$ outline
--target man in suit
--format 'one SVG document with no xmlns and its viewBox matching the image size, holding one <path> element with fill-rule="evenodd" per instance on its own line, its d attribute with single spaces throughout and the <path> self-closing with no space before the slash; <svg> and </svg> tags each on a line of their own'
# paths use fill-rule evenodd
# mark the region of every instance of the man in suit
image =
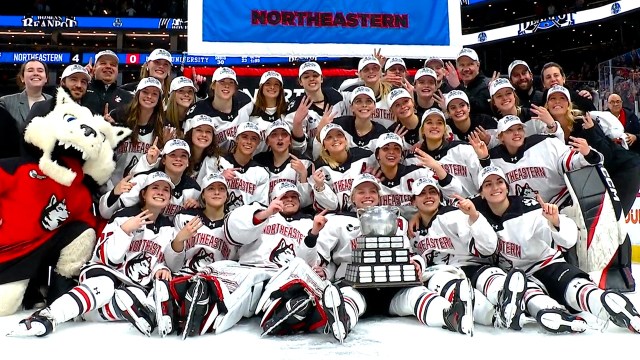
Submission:
<svg viewBox="0 0 640 360">
<path fill-rule="evenodd" d="M 612 93 L 608 98 L 608 108 L 611 113 L 616 116 L 624 127 L 625 132 L 627 136 L 627 140 L 626 140 L 630 150 L 640 153 L 640 144 L 637 140 L 640 135 L 640 121 L 633 111 L 624 108 L 622 104 L 622 99 L 618 94 Z"/>
</svg>

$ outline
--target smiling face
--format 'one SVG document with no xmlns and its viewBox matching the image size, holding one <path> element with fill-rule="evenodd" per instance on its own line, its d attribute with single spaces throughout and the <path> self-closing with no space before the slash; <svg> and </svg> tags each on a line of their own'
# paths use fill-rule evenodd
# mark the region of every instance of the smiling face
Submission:
<svg viewBox="0 0 640 360">
<path fill-rule="evenodd" d="M 188 86 L 179 89 L 174 92 L 175 103 L 180 107 L 184 108 L 188 108 L 193 105 L 195 97 L 194 89 Z"/>
<path fill-rule="evenodd" d="M 470 109 L 468 104 L 464 100 L 458 99 L 453 99 L 446 108 L 450 117 L 454 122 L 459 122 L 466 121 L 469 117 L 469 113 Z"/>
<path fill-rule="evenodd" d="M 207 147 L 212 143 L 214 132 L 212 127 L 208 125 L 200 125 L 192 130 L 192 142 L 193 146 L 199 148 L 203 149 Z"/>
<path fill-rule="evenodd" d="M 354 205 L 357 209 L 370 207 L 371 206 L 377 206 L 379 203 L 379 196 L 378 189 L 375 184 L 370 182 L 366 182 L 357 186 L 353 191 L 351 195 L 351 200 Z"/>
<path fill-rule="evenodd" d="M 509 88 L 502 88 L 493 95 L 492 100 L 494 104 L 498 111 L 504 114 L 508 113 L 512 111 L 516 108 L 515 94 L 513 90 Z"/>
<path fill-rule="evenodd" d="M 337 129 L 334 129 L 329 131 L 323 142 L 323 146 L 329 154 L 333 154 L 340 153 L 346 150 L 347 145 L 347 141 L 345 136 L 343 132 Z"/>
<path fill-rule="evenodd" d="M 410 117 L 414 114 L 414 104 L 412 99 L 408 98 L 401 98 L 396 100 L 391 107 L 391 111 L 394 116 L 399 119 L 406 119 Z"/>
<path fill-rule="evenodd" d="M 519 148 L 524 144 L 525 134 L 524 128 L 522 124 L 515 124 L 499 134 L 498 133 L 498 138 L 510 151 L 515 150 Z"/>
<path fill-rule="evenodd" d="M 160 90 L 155 87 L 147 87 L 140 90 L 138 94 L 138 100 L 141 108 L 153 110 L 156 106 L 160 98 Z"/>
<path fill-rule="evenodd" d="M 398 144 L 394 143 L 390 143 L 385 145 L 378 149 L 377 159 L 380 165 L 386 167 L 394 167 L 398 165 L 402 159 L 402 148 Z"/>
<path fill-rule="evenodd" d="M 443 139 L 445 135 L 446 125 L 444 119 L 440 116 L 436 114 L 430 114 L 425 120 L 423 124 L 423 137 L 428 140 L 438 141 Z"/>
<path fill-rule="evenodd" d="M 611 94 L 608 99 L 608 108 L 611 112 L 615 114 L 619 114 L 621 112 L 622 108 L 622 101 L 620 96 L 616 94 Z"/>
<path fill-rule="evenodd" d="M 149 75 L 157 79 L 161 82 L 169 75 L 171 64 L 166 60 L 162 59 L 158 59 L 147 62 L 148 71 Z"/>
<path fill-rule="evenodd" d="M 281 198 L 283 205 L 283 209 L 282 214 L 286 216 L 291 215 L 297 213 L 300 207 L 300 197 L 296 192 L 292 191 L 287 191 Z"/>
<path fill-rule="evenodd" d="M 223 100 L 230 100 L 236 92 L 237 86 L 236 82 L 232 79 L 227 78 L 217 81 L 212 84 L 214 91 L 214 96 Z"/>
<path fill-rule="evenodd" d="M 566 96 L 562 93 L 556 92 L 549 96 L 547 101 L 546 106 L 550 113 L 554 118 L 564 116 L 567 112 L 569 108 L 569 102 Z"/>
<path fill-rule="evenodd" d="M 432 97 L 436 90 L 436 80 L 430 76 L 423 76 L 415 81 L 414 88 L 417 95 L 422 98 L 428 99 Z"/>
<path fill-rule="evenodd" d="M 80 73 L 75 73 L 64 78 L 61 83 L 68 89 L 74 101 L 79 101 L 83 98 L 86 93 L 88 85 L 88 79 L 84 74 Z"/>
<path fill-rule="evenodd" d="M 30 61 L 25 64 L 23 73 L 20 74 L 20 76 L 25 85 L 26 89 L 31 89 L 42 88 L 46 84 L 48 80 L 45 67 L 41 62 L 37 61 Z"/>
<path fill-rule="evenodd" d="M 479 62 L 475 61 L 467 56 L 462 56 L 456 61 L 458 71 L 462 80 L 465 82 L 469 82 L 475 78 L 479 73 Z"/>
<path fill-rule="evenodd" d="M 259 135 L 251 131 L 246 131 L 237 135 L 236 140 L 237 144 L 236 151 L 244 155 L 248 156 L 252 156 L 256 148 L 260 142 L 260 138 Z"/>
<path fill-rule="evenodd" d="M 281 90 L 281 85 L 280 81 L 274 78 L 269 78 L 262 86 L 262 94 L 268 99 L 272 99 L 277 100 L 280 92 Z"/>
<path fill-rule="evenodd" d="M 482 184 L 480 191 L 480 195 L 490 204 L 500 204 L 507 200 L 508 192 L 508 187 L 506 181 L 498 175 L 492 174 L 487 177 Z"/>
<path fill-rule="evenodd" d="M 376 108 L 376 104 L 372 98 L 364 94 L 356 96 L 351 105 L 351 109 L 353 113 L 357 118 L 364 119 L 370 119 L 373 115 Z"/>
<path fill-rule="evenodd" d="M 95 79 L 101 81 L 106 84 L 111 84 L 116 82 L 118 73 L 118 63 L 116 59 L 112 56 L 101 56 L 96 62 L 95 66 L 93 70 Z"/>
<path fill-rule="evenodd" d="M 164 156 L 162 162 L 165 166 L 165 171 L 168 174 L 182 174 L 186 169 L 189 163 L 189 155 L 186 151 L 182 149 L 178 149 Z"/>
<path fill-rule="evenodd" d="M 419 195 L 415 196 L 413 203 L 418 209 L 420 213 L 430 214 L 434 214 L 438 210 L 440 201 L 440 193 L 437 189 L 432 186 L 426 186 Z"/>
<path fill-rule="evenodd" d="M 513 68 L 510 76 L 510 80 L 513 86 L 523 91 L 528 91 L 533 85 L 533 75 L 526 66 L 522 65 L 518 65 Z"/>
<path fill-rule="evenodd" d="M 364 81 L 367 86 L 371 86 L 377 84 L 381 77 L 381 69 L 380 65 L 376 64 L 367 64 L 359 73 L 360 78 Z"/>
<path fill-rule="evenodd" d="M 205 206 L 217 209 L 224 207 L 228 197 L 227 190 L 224 184 L 218 182 L 214 182 L 205 188 L 202 194 L 202 198 L 204 202 Z"/>
<path fill-rule="evenodd" d="M 548 89 L 555 85 L 564 86 L 565 79 L 562 73 L 558 67 L 554 66 L 550 66 L 544 70 L 542 74 L 543 80 L 543 85 L 545 89 Z"/>
<path fill-rule="evenodd" d="M 142 190 L 141 194 L 145 202 L 145 207 L 150 208 L 161 209 L 165 207 L 169 204 L 171 197 L 171 188 L 169 184 L 165 181 L 160 180 L 153 183 L 148 186 Z"/>
<path fill-rule="evenodd" d="M 312 70 L 307 70 L 300 76 L 299 81 L 304 90 L 308 92 L 315 92 L 320 90 L 323 79 L 321 75 L 316 72 Z"/>
<path fill-rule="evenodd" d="M 267 145 L 271 148 L 274 153 L 279 153 L 288 152 L 291 144 L 291 138 L 289 133 L 285 129 L 277 128 L 271 132 L 267 138 Z"/>
</svg>

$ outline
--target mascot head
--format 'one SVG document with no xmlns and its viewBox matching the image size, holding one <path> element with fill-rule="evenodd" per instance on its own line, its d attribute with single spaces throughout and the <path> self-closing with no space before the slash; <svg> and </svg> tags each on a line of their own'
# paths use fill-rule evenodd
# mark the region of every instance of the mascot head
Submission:
<svg viewBox="0 0 640 360">
<path fill-rule="evenodd" d="M 62 185 L 70 186 L 78 174 L 70 165 L 75 163 L 80 165 L 84 174 L 101 186 L 108 180 L 115 168 L 114 149 L 132 132 L 128 128 L 111 125 L 100 116 L 92 114 L 90 110 L 78 104 L 60 87 L 57 92 L 55 107 L 44 117 L 35 117 L 25 130 L 25 141 L 42 152 L 39 162 L 39 166 L 43 173 Z"/>
</svg>

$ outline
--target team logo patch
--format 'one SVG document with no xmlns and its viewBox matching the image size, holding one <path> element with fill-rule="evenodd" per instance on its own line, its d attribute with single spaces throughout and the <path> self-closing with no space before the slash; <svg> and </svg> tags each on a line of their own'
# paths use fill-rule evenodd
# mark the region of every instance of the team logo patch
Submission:
<svg viewBox="0 0 640 360">
<path fill-rule="evenodd" d="M 528 183 L 523 184 L 525 185 L 516 184 L 516 195 L 524 197 L 528 199 L 536 199 L 536 195 L 539 193 L 533 189 Z"/>
<path fill-rule="evenodd" d="M 69 213 L 67 208 L 65 199 L 58 200 L 55 195 L 52 195 L 48 204 L 43 210 L 41 217 L 41 224 L 46 230 L 51 231 L 61 226 L 62 223 L 69 218 L 70 213 Z"/>
<path fill-rule="evenodd" d="M 289 263 L 296 256 L 293 244 L 287 244 L 284 238 L 282 238 L 275 249 L 271 253 L 269 259 L 272 263 L 276 264 L 278 267 L 282 267 Z"/>
<path fill-rule="evenodd" d="M 195 272 L 197 272 L 215 261 L 213 253 L 209 253 L 204 249 L 200 249 L 191 259 L 188 263 L 188 267 Z"/>
<path fill-rule="evenodd" d="M 238 195 L 234 192 L 230 192 L 229 197 L 227 204 L 228 204 L 227 207 L 229 212 L 243 205 L 244 205 L 244 201 L 241 195 Z"/>
<path fill-rule="evenodd" d="M 30 170 L 29 172 L 29 176 L 34 179 L 42 180 L 48 178 L 44 175 L 40 175 L 36 170 Z"/>
<path fill-rule="evenodd" d="M 149 254 L 142 252 L 144 253 L 140 253 L 127 262 L 125 268 L 125 272 L 126 276 L 136 282 L 140 282 L 146 277 L 150 276 L 151 272 L 151 257 Z"/>
</svg>

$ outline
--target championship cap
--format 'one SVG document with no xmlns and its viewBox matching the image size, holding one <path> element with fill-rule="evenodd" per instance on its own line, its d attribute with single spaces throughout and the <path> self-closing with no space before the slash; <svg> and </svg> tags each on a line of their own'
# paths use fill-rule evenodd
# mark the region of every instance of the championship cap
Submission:
<svg viewBox="0 0 640 360">
<path fill-rule="evenodd" d="M 432 69 L 427 67 L 425 68 L 418 69 L 414 77 L 414 82 L 418 80 L 420 78 L 425 76 L 429 76 L 433 78 L 433 79 L 437 81 L 437 73 Z"/>
<path fill-rule="evenodd" d="M 170 84 L 170 93 L 172 93 L 176 91 L 185 87 L 191 87 L 195 91 L 197 90 L 192 80 L 188 78 L 183 76 L 180 76 L 173 79 Z"/>
<path fill-rule="evenodd" d="M 329 132 L 333 130 L 337 130 L 343 133 L 344 136 L 347 137 L 347 134 L 343 128 L 339 125 L 334 123 L 329 123 L 323 127 L 320 133 L 320 142 L 323 143 Z"/>
<path fill-rule="evenodd" d="M 456 99 L 460 99 L 464 101 L 468 104 L 469 104 L 469 99 L 467 95 L 464 91 L 458 90 L 453 90 L 445 94 L 445 106 L 448 108 L 449 103 L 453 100 Z"/>
<path fill-rule="evenodd" d="M 263 73 L 261 77 L 259 82 L 259 86 L 261 86 L 265 83 L 270 79 L 272 78 L 276 79 L 282 84 L 283 84 L 283 80 L 281 74 L 275 71 L 268 71 L 264 73 Z"/>
<path fill-rule="evenodd" d="M 507 182 L 506 177 L 503 171 L 499 168 L 495 166 L 489 166 L 482 168 L 478 177 L 478 189 L 481 189 L 483 184 L 487 177 L 491 175 L 497 175 L 502 178 Z"/>
<path fill-rule="evenodd" d="M 252 132 L 256 134 L 260 137 L 260 131 L 257 125 L 254 123 L 250 121 L 245 121 L 238 126 L 236 132 L 236 140 L 239 136 L 239 135 L 245 132 Z"/>
<path fill-rule="evenodd" d="M 298 75 L 298 79 L 302 76 L 304 72 L 309 71 L 313 71 L 320 75 L 322 75 L 322 71 L 320 65 L 316 62 L 310 61 L 304 63 L 300 65 Z"/>
<path fill-rule="evenodd" d="M 277 183 L 274 187 L 271 193 L 271 200 L 272 200 L 287 193 L 291 191 L 295 192 L 298 196 L 300 196 L 300 192 L 297 187 L 296 185 L 291 182 L 287 181 L 284 181 Z"/>
<path fill-rule="evenodd" d="M 512 72 L 515 68 L 516 67 L 521 65 L 526 67 L 529 72 L 531 72 L 529 65 L 524 61 L 520 60 L 514 60 L 508 67 L 508 74 L 510 78 Z"/>
<path fill-rule="evenodd" d="M 405 69 L 406 70 L 407 68 L 405 63 L 403 59 L 399 57 L 391 57 L 387 59 L 384 65 L 384 72 L 385 72 L 391 67 L 398 64 L 403 66 Z"/>
<path fill-rule="evenodd" d="M 291 130 L 289 124 L 285 121 L 280 119 L 271 123 L 269 127 L 267 129 L 265 135 L 265 137 L 269 137 L 271 133 L 277 129 L 284 129 L 290 136 L 291 134 Z"/>
<path fill-rule="evenodd" d="M 393 143 L 398 144 L 402 149 L 403 145 L 403 140 L 398 134 L 390 132 L 388 132 L 379 136 L 376 142 L 376 149 L 382 148 L 384 146 L 388 144 Z"/>
<path fill-rule="evenodd" d="M 441 190 L 437 181 L 431 177 L 421 177 L 413 183 L 412 188 L 412 195 L 418 196 L 422 193 L 423 189 L 427 187 L 427 186 L 431 186 L 435 188 L 440 192 Z"/>
<path fill-rule="evenodd" d="M 509 80 L 505 78 L 500 78 L 493 80 L 489 85 L 489 89 L 490 95 L 491 97 L 495 95 L 498 91 L 504 88 L 509 88 L 513 90 L 515 90 L 513 86 Z"/>
<path fill-rule="evenodd" d="M 161 181 L 167 182 L 171 188 L 172 189 L 176 188 L 175 187 L 170 178 L 167 174 L 161 171 L 156 171 L 147 175 L 142 186 L 143 189 L 156 182 Z"/>
<path fill-rule="evenodd" d="M 552 93 L 560 93 L 564 94 L 567 98 L 568 101 L 571 101 L 571 97 L 569 92 L 568 89 L 562 86 L 558 85 L 554 85 L 548 90 L 547 95 L 547 102 Z"/>
<path fill-rule="evenodd" d="M 427 117 L 433 114 L 435 114 L 442 118 L 444 122 L 446 119 L 445 115 L 440 109 L 434 108 L 430 108 L 425 111 L 421 119 L 421 120 L 424 125 L 424 121 L 428 118 Z"/>
<path fill-rule="evenodd" d="M 390 108 L 393 105 L 396 100 L 403 98 L 407 98 L 412 99 L 411 95 L 406 89 L 402 88 L 397 88 L 392 90 L 391 90 L 387 96 L 387 103 Z"/>
<path fill-rule="evenodd" d="M 372 64 L 380 65 L 380 64 L 377 58 L 373 56 L 365 56 L 359 60 L 358 68 L 358 72 L 362 71 L 367 65 Z"/>
<path fill-rule="evenodd" d="M 172 57 L 170 53 L 167 50 L 163 49 L 156 49 L 152 51 L 147 60 L 148 61 L 161 60 L 165 60 L 172 64 Z"/>
<path fill-rule="evenodd" d="M 366 86 L 357 86 L 359 87 L 355 88 L 351 94 L 350 103 L 353 103 L 357 96 L 362 95 L 366 95 L 370 97 L 373 101 L 375 103 L 376 101 L 375 94 L 372 89 Z"/>
<path fill-rule="evenodd" d="M 215 132 L 215 126 L 212 118 L 205 114 L 200 114 L 186 120 L 183 125 L 183 130 L 185 133 L 192 129 L 202 125 L 210 125 Z"/>
<path fill-rule="evenodd" d="M 77 73 L 82 73 L 87 79 L 89 81 L 91 80 L 91 76 L 86 69 L 82 66 L 78 64 L 71 64 L 66 67 L 63 72 L 61 76 L 61 80 L 65 79 L 67 77 Z"/>
<path fill-rule="evenodd" d="M 466 56 L 467 57 L 468 57 L 474 61 L 479 61 L 479 58 L 475 50 L 474 50 L 470 48 L 463 48 L 458 54 L 456 60 L 457 61 L 462 57 Z"/>
<path fill-rule="evenodd" d="M 430 57 L 429 57 L 425 60 L 424 65 L 425 68 L 429 66 L 427 65 L 432 62 L 437 62 L 444 66 L 444 62 L 441 58 L 433 56 L 432 56 Z"/>
<path fill-rule="evenodd" d="M 220 67 L 215 70 L 213 75 L 212 77 L 212 81 L 220 81 L 224 79 L 232 79 L 237 85 L 237 81 L 236 72 L 232 69 L 228 67 Z"/>
<path fill-rule="evenodd" d="M 499 120 L 497 124 L 497 134 L 499 134 L 509 129 L 511 126 L 519 124 L 524 124 L 518 116 L 510 115 L 506 115 Z"/>
<path fill-rule="evenodd" d="M 381 186 L 379 180 L 374 176 L 368 173 L 362 173 L 358 175 L 357 175 L 353 181 L 352 184 L 351 189 L 351 193 L 360 185 L 364 183 L 369 182 L 375 184 L 379 192 L 381 190 Z"/>
<path fill-rule="evenodd" d="M 119 61 L 119 59 L 116 53 L 110 50 L 105 50 L 98 52 L 95 56 L 95 62 L 97 63 L 99 59 L 100 58 L 104 56 L 109 56 L 115 59 L 116 63 L 116 65 Z"/>
<path fill-rule="evenodd" d="M 136 88 L 136 93 L 137 93 L 141 90 L 148 87 L 153 87 L 157 88 L 160 92 L 161 95 L 163 92 L 162 85 L 159 80 L 153 77 L 146 77 L 146 78 L 141 79 Z"/>
<path fill-rule="evenodd" d="M 201 181 L 201 187 L 204 191 L 207 187 L 214 183 L 219 183 L 223 184 L 228 190 L 228 185 L 225 178 L 224 177 L 220 172 L 213 172 L 215 173 L 211 173 L 204 177 Z"/>
<path fill-rule="evenodd" d="M 181 149 L 186 151 L 189 157 L 190 155 L 190 150 L 189 146 L 187 142 L 181 139 L 172 139 L 165 143 L 165 144 L 161 152 L 161 155 L 166 155 L 174 151 L 179 150 Z"/>
</svg>

